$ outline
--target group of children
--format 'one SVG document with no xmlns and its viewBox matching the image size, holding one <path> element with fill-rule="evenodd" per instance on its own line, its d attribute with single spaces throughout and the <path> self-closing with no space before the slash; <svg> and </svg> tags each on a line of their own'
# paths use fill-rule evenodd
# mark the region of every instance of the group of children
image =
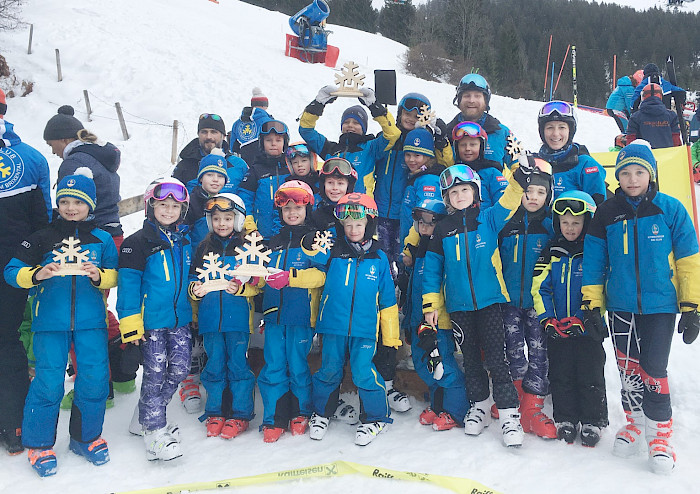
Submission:
<svg viewBox="0 0 700 494">
<path fill-rule="evenodd" d="M 377 137 L 367 135 L 367 113 L 358 105 L 344 111 L 339 142 L 330 142 L 313 128 L 332 96 L 325 87 L 301 116 L 300 133 L 306 142 L 290 145 L 286 124 L 271 118 L 260 125 L 260 153 L 236 191 L 225 189 L 228 180 L 223 156 L 213 153 L 201 159 L 197 186 L 191 191 L 174 177 L 152 181 L 144 196 L 146 215 L 143 228 L 124 240 L 118 257 L 112 238 L 94 226 L 95 186 L 80 170 L 61 180 L 56 191 L 59 219 L 25 241 L 3 274 L 11 285 L 35 289 L 33 312 L 37 369 L 25 407 L 23 438 L 33 468 L 42 476 L 56 473 L 55 430 L 44 426 L 56 422 L 70 342 L 74 343 L 79 366 L 70 425 L 71 449 L 97 466 L 109 460 L 107 444 L 101 437 L 108 378 L 104 290 L 118 285 L 117 308 L 123 342 L 142 346 L 143 374 L 137 417 L 149 460 L 170 460 L 181 456 L 179 428 L 166 420 L 166 406 L 190 371 L 193 328 L 197 329 L 208 358 L 200 376 L 207 395 L 204 416 L 207 436 L 231 439 L 247 430 L 253 417 L 255 377 L 246 359 L 255 297 L 262 293 L 265 364 L 256 381 L 263 401 L 263 441 L 276 442 L 285 431 L 322 440 L 336 411 L 346 360 L 361 404 L 355 444 L 367 445 L 392 422 L 390 403 L 404 400 L 379 368 L 389 368 L 401 343 L 396 287 L 399 270 L 407 272 L 402 323 L 416 369 L 429 388 L 429 406 L 420 415 L 419 422 L 440 431 L 462 426 L 467 435 L 478 435 L 497 417 L 506 446 L 520 447 L 525 432 L 573 443 L 579 435 L 584 446 L 595 447 L 608 420 L 603 370 L 606 308 L 623 384 L 623 403 L 629 424 L 616 434 L 614 453 L 629 457 L 646 440 L 652 470 L 668 474 L 676 464 L 671 443 L 671 406 L 666 371 L 676 312 L 682 311 L 679 329 L 690 344 L 699 331 L 698 244 L 692 221 L 680 202 L 658 191 L 656 161 L 649 147 L 639 140 L 620 151 L 614 172 L 621 186 L 606 202 L 605 172 L 573 138 L 577 126 L 573 108 L 565 102 L 546 103 L 537 118 L 544 145 L 537 155 L 521 154 L 510 170 L 485 158 L 489 135 L 478 122 L 460 122 L 452 128 L 450 149 L 443 131 L 415 125 L 428 99 L 415 93 L 401 100 L 398 124 L 368 89 L 360 99 L 384 131 Z M 258 235 L 271 251 L 266 277 L 237 274 L 246 235 Z M 86 276 L 62 276 L 52 252 L 68 236 L 78 240 L 90 260 L 81 264 Z M 199 276 L 206 260 L 216 256 L 228 267 L 225 286 L 210 291 Z M 322 338 L 321 367 L 312 376 L 307 359 L 315 334 Z M 554 422 L 543 413 L 544 397 L 552 392 Z M 463 370 L 454 355 L 457 346 L 462 352 Z M 461 92 L 484 92 L 476 85 Z"/>
</svg>

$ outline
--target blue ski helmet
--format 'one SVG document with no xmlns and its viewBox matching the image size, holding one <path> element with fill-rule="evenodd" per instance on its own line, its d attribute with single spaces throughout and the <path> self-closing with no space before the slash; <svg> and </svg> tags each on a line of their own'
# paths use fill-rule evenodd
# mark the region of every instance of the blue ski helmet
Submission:
<svg viewBox="0 0 700 494">
<path fill-rule="evenodd" d="M 484 77 L 478 74 L 473 73 L 465 75 L 461 80 L 456 89 L 456 95 L 453 101 L 453 104 L 458 107 L 463 93 L 470 90 L 480 91 L 484 93 L 487 110 L 488 111 L 490 102 L 491 94 L 490 86 Z"/>
<path fill-rule="evenodd" d="M 445 169 L 440 175 L 439 180 L 442 198 L 445 205 L 449 204 L 447 197 L 448 191 L 451 187 L 461 183 L 471 184 L 475 191 L 475 201 L 480 202 L 482 197 L 481 190 L 481 180 L 477 172 L 467 165 L 460 164 L 458 165 L 453 165 Z"/>
<path fill-rule="evenodd" d="M 260 150 L 264 152 L 264 136 L 272 133 L 283 136 L 284 140 L 284 148 L 285 153 L 288 146 L 289 140 L 289 132 L 285 123 L 279 120 L 269 118 L 264 120 L 263 120 L 260 126 L 259 141 Z"/>
<path fill-rule="evenodd" d="M 444 203 L 440 200 L 436 199 L 423 199 L 412 211 L 413 220 L 413 225 L 416 231 L 418 231 L 418 223 L 422 218 L 422 213 L 428 213 L 433 215 L 433 222 L 435 223 L 439 221 L 447 215 L 447 210 Z"/>
<path fill-rule="evenodd" d="M 426 105 L 431 109 L 431 104 L 428 98 L 422 94 L 414 92 L 407 93 L 400 101 L 397 110 L 397 123 L 400 123 L 400 119 L 401 115 L 404 110 L 409 112 L 413 110 L 417 110 L 419 114 L 422 107 Z M 411 130 L 410 128 L 405 130 Z"/>
<path fill-rule="evenodd" d="M 584 220 L 584 228 L 580 236 L 585 236 L 588 227 L 597 207 L 592 197 L 587 193 L 581 191 L 571 190 L 563 193 L 555 199 L 552 206 L 553 216 L 553 228 L 556 233 L 561 233 L 560 222 L 559 224 L 560 217 L 566 213 L 569 213 L 575 216 L 585 215 Z"/>
</svg>

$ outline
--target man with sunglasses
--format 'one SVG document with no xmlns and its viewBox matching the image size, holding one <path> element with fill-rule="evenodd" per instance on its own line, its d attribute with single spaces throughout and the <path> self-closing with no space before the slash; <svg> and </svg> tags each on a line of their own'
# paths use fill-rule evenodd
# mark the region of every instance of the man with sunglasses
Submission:
<svg viewBox="0 0 700 494">
<path fill-rule="evenodd" d="M 227 165 L 228 182 L 222 192 L 228 192 L 235 193 L 248 168 L 245 162 L 230 152 L 228 143 L 224 140 L 226 131 L 224 121 L 218 114 L 204 113 L 199 116 L 197 137 L 188 143 L 180 153 L 180 160 L 173 171 L 172 176 L 187 185 L 190 191 L 197 183 L 197 176 L 201 159 L 210 154 L 213 149 L 218 148 L 225 152 Z"/>
<path fill-rule="evenodd" d="M 501 163 L 505 167 L 509 167 L 517 161 L 518 156 L 508 152 L 509 139 L 515 139 L 510 129 L 488 113 L 491 95 L 490 87 L 485 78 L 478 74 L 467 74 L 460 80 L 453 103 L 460 111 L 447 126 L 447 137 L 451 136 L 453 128 L 460 122 L 469 121 L 478 123 L 486 132 L 488 136 L 484 158 Z"/>
</svg>

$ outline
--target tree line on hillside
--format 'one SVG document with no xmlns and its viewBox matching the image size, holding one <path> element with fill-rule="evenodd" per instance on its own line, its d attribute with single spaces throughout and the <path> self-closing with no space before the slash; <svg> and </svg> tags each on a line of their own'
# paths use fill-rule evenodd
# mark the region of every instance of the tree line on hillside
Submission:
<svg viewBox="0 0 700 494">
<path fill-rule="evenodd" d="M 405 58 L 406 70 L 420 77 L 454 83 L 465 73 L 476 69 L 489 80 L 493 91 L 501 95 L 541 100 L 544 95 L 544 78 L 550 34 L 553 38 L 549 70 L 551 77 L 551 61 L 555 61 L 555 83 L 568 45 L 576 45 L 578 99 L 583 104 L 603 107 L 613 85 L 613 55 L 617 55 L 617 78 L 632 73 L 652 61 L 663 69 L 666 55 L 674 55 L 679 86 L 696 91 L 700 84 L 700 15 L 692 13 L 673 13 L 657 8 L 642 12 L 612 4 L 589 3 L 584 0 L 431 0 L 421 5 L 387 0 L 380 11 L 373 9 L 371 0 L 327 0 L 331 10 L 328 22 L 371 32 L 378 32 L 410 47 Z M 253 4 L 292 15 L 312 0 L 248 0 Z M 571 100 L 573 95 L 571 57 L 569 53 L 555 94 L 556 98 Z"/>
</svg>

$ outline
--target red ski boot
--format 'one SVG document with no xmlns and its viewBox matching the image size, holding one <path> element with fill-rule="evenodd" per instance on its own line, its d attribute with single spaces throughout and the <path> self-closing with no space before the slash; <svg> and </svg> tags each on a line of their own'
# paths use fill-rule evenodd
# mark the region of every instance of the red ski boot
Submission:
<svg viewBox="0 0 700 494">
<path fill-rule="evenodd" d="M 231 439 L 236 437 L 248 429 L 249 425 L 249 421 L 245 420 L 237 419 L 228 419 L 221 430 L 220 437 L 223 439 Z"/>
<path fill-rule="evenodd" d="M 557 439 L 557 430 L 553 421 L 543 413 L 544 397 L 524 392 L 520 407 L 521 419 L 521 424 L 525 432 L 531 432 L 540 437 L 550 439 Z"/>
</svg>

